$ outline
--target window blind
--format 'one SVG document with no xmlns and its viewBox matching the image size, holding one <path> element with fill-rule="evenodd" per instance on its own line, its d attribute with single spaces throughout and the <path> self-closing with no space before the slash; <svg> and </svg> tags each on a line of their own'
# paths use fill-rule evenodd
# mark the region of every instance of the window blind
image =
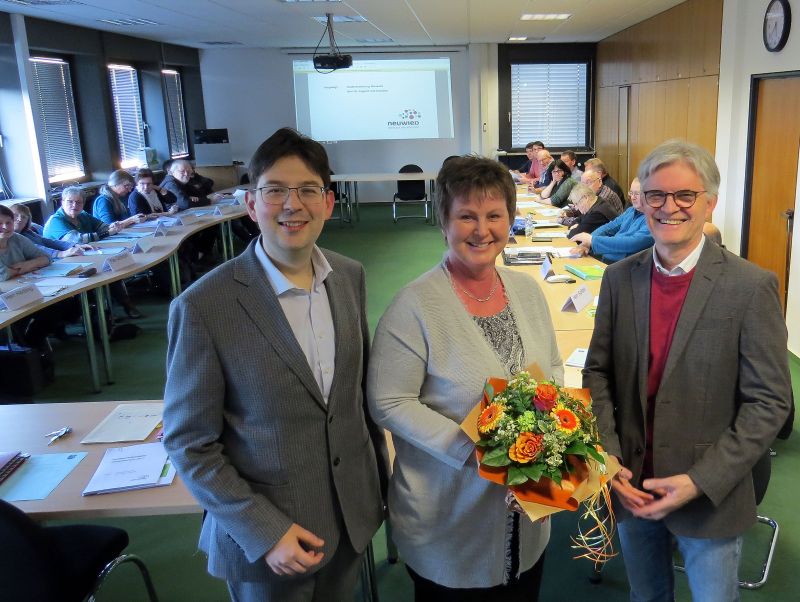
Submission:
<svg viewBox="0 0 800 602">
<path fill-rule="evenodd" d="M 189 153 L 185 121 L 184 106 L 182 96 L 182 88 L 180 74 L 173 70 L 162 70 L 162 76 L 164 87 L 164 95 L 166 111 L 170 153 L 171 158 L 175 159 L 188 157 Z"/>
<path fill-rule="evenodd" d="M 129 66 L 121 65 L 108 65 L 108 69 L 122 169 L 144 165 L 144 154 L 141 150 L 145 147 L 144 124 L 142 115 L 139 82 L 137 70 Z"/>
<path fill-rule="evenodd" d="M 35 97 L 31 100 L 37 103 L 40 110 L 42 127 L 41 132 L 47 165 L 49 183 L 82 178 L 85 174 L 75 110 L 69 63 L 61 59 L 52 58 L 32 57 L 33 91 Z"/>
<path fill-rule="evenodd" d="M 523 147 L 532 140 L 543 140 L 548 146 L 577 147 L 586 147 L 587 78 L 587 63 L 573 63 L 569 64 L 511 64 L 511 111 L 512 147 Z"/>
</svg>

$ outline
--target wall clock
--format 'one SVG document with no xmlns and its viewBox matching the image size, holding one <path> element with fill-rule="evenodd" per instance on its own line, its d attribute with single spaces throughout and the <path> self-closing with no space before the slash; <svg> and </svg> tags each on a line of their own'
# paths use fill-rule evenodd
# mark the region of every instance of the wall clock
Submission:
<svg viewBox="0 0 800 602">
<path fill-rule="evenodd" d="M 785 45 L 789 36 L 791 25 L 791 9 L 788 0 L 771 0 L 768 5 L 765 13 L 763 25 L 763 40 L 765 48 L 771 52 L 779 52 Z"/>
</svg>

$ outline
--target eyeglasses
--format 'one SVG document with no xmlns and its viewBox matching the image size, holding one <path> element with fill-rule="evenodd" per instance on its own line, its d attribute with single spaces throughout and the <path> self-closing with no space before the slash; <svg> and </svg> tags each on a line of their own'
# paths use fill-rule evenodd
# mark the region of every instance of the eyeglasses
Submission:
<svg viewBox="0 0 800 602">
<path fill-rule="evenodd" d="M 641 191 L 639 191 L 629 190 L 628 195 L 629 193 L 629 197 L 637 197 L 637 198 L 641 196 Z"/>
<path fill-rule="evenodd" d="M 269 205 L 283 205 L 289 198 L 291 191 L 296 191 L 298 197 L 303 205 L 312 206 L 319 204 L 323 199 L 326 188 L 321 186 L 307 186 L 291 187 L 271 185 L 254 189 L 253 192 L 259 196 L 263 202 Z"/>
<path fill-rule="evenodd" d="M 650 190 L 643 193 L 646 202 L 650 207 L 659 208 L 665 204 L 668 197 L 672 196 L 675 204 L 680 208 L 691 208 L 695 203 L 698 195 L 705 193 L 706 191 L 681 190 L 674 192 L 667 192 L 659 190 Z"/>
<path fill-rule="evenodd" d="M 73 205 L 82 204 L 84 201 L 84 199 L 71 197 L 72 198 L 66 198 L 62 199 L 62 204 L 66 204 Z"/>
</svg>

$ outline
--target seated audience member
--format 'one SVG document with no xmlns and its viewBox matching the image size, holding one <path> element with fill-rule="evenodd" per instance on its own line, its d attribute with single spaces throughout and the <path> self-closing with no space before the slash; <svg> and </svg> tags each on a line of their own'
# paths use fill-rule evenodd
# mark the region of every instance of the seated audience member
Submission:
<svg viewBox="0 0 800 602">
<path fill-rule="evenodd" d="M 703 232 L 706 237 L 713 242 L 719 246 L 723 248 L 721 232 L 713 223 L 709 222 L 705 222 L 703 225 Z"/>
<path fill-rule="evenodd" d="M 167 190 L 157 191 L 154 184 L 153 172 L 148 169 L 140 169 L 136 176 L 136 188 L 128 195 L 128 209 L 131 214 L 143 214 L 149 219 L 173 214 L 179 210 L 174 195 Z"/>
<path fill-rule="evenodd" d="M 541 202 L 545 204 L 549 204 L 555 207 L 564 207 L 568 202 L 570 192 L 577 183 L 576 181 L 572 179 L 569 166 L 560 160 L 555 160 L 551 169 L 552 177 L 552 181 L 540 192 Z"/>
<path fill-rule="evenodd" d="M 566 150 L 561 153 L 560 158 L 571 170 L 571 176 L 576 182 L 580 182 L 583 171 L 577 167 L 577 156 L 575 152 L 571 150 Z"/>
<path fill-rule="evenodd" d="M 605 165 L 601 159 L 597 158 L 593 158 L 585 161 L 585 170 L 593 169 L 601 174 L 603 184 L 616 193 L 619 198 L 624 202 L 625 198 L 624 193 L 618 183 L 609 175 Z"/>
<path fill-rule="evenodd" d="M 69 242 L 43 237 L 43 227 L 33 222 L 31 212 L 28 206 L 22 203 L 17 203 L 10 208 L 15 217 L 14 228 L 16 233 L 20 234 L 32 242 L 52 260 L 77 255 L 82 255 L 85 250 L 92 250 L 92 245 L 74 244 Z"/>
<path fill-rule="evenodd" d="M 538 160 L 542 168 L 542 170 L 537 180 L 533 182 L 534 190 L 538 193 L 549 184 L 552 180 L 552 170 L 554 166 L 554 161 L 549 151 L 545 149 L 538 152 Z"/>
<path fill-rule="evenodd" d="M 0 204 L 0 281 L 5 281 L 49 265 L 51 261 L 50 256 L 24 236 L 15 232 L 15 213 L 10 209 Z M 44 348 L 47 334 L 53 331 L 63 331 L 63 322 L 77 318 L 80 312 L 76 299 L 68 299 L 38 311 L 32 315 L 25 329 L 22 321 L 18 323 L 21 328 L 14 328 L 15 336 L 19 343 L 32 347 Z"/>
<path fill-rule="evenodd" d="M 614 210 L 616 215 L 622 214 L 624 207 L 624 202 L 615 192 L 603 184 L 601 172 L 593 168 L 587 166 L 581 178 L 581 183 L 590 187 L 597 196 L 602 199 Z"/>
<path fill-rule="evenodd" d="M 542 169 L 541 164 L 538 163 L 537 153 L 545 148 L 541 141 L 535 141 L 527 144 L 525 148 L 525 152 L 528 160 L 517 170 L 523 181 L 536 181 L 541 173 Z"/>
<path fill-rule="evenodd" d="M 643 201 L 639 179 L 634 179 L 629 190 L 630 207 L 619 216 L 610 222 L 598 228 L 592 233 L 579 233 L 571 238 L 580 245 L 571 252 L 576 255 L 590 254 L 607 263 L 617 261 L 652 246 L 654 241 L 647 224 L 645 216 L 641 210 Z"/>
<path fill-rule="evenodd" d="M 209 205 L 209 200 L 207 195 L 200 195 L 197 188 L 189 184 L 194 172 L 190 162 L 186 160 L 174 160 L 169 168 L 169 172 L 162 182 L 160 188 L 170 192 L 175 196 L 178 208 L 182 211 L 187 209 Z"/>
<path fill-rule="evenodd" d="M 84 202 L 83 193 L 80 188 L 72 186 L 67 188 L 62 191 L 61 207 L 49 218 L 44 227 L 44 236 L 50 238 L 76 243 L 88 243 L 101 240 L 119 232 L 124 228 L 121 222 L 116 221 L 108 224 L 92 216 L 83 210 Z M 123 307 L 128 317 L 135 318 L 143 317 L 129 297 L 123 283 L 118 281 L 108 285 L 113 299 Z"/>
<path fill-rule="evenodd" d="M 188 185 L 198 197 L 209 197 L 212 193 L 214 185 L 214 180 L 199 174 L 190 163 L 189 165 L 191 173 Z"/>
<path fill-rule="evenodd" d="M 116 170 L 110 174 L 107 184 L 100 187 L 100 193 L 96 198 L 92 206 L 92 215 L 107 224 L 116 222 L 121 223 L 123 228 L 144 221 L 145 217 L 141 214 L 131 214 L 128 209 L 127 199 L 134 185 L 133 177 L 127 172 L 123 170 Z"/>
<path fill-rule="evenodd" d="M 569 196 L 569 202 L 576 207 L 580 214 L 569 230 L 568 237 L 572 239 L 580 233 L 591 233 L 601 226 L 618 217 L 616 213 L 586 185 L 578 183 L 573 188 Z"/>
<path fill-rule="evenodd" d="M 15 215 L 8 207 L 0 205 L 0 281 L 5 281 L 48 265 L 51 261 L 48 255 L 42 251 L 32 242 L 23 236 L 15 233 Z"/>
</svg>

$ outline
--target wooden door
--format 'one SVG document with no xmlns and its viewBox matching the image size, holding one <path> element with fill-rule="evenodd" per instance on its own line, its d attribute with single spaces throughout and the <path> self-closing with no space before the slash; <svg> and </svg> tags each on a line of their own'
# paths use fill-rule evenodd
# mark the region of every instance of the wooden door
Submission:
<svg viewBox="0 0 800 602">
<path fill-rule="evenodd" d="M 785 309 L 787 280 L 790 256 L 788 252 L 790 237 L 786 212 L 794 209 L 798 170 L 798 158 L 800 150 L 800 114 L 797 110 L 797 100 L 800 96 L 800 77 L 761 79 L 758 85 L 752 170 L 752 181 L 749 208 L 749 226 L 747 234 L 747 259 L 776 274 L 779 281 L 780 297 Z"/>
</svg>

